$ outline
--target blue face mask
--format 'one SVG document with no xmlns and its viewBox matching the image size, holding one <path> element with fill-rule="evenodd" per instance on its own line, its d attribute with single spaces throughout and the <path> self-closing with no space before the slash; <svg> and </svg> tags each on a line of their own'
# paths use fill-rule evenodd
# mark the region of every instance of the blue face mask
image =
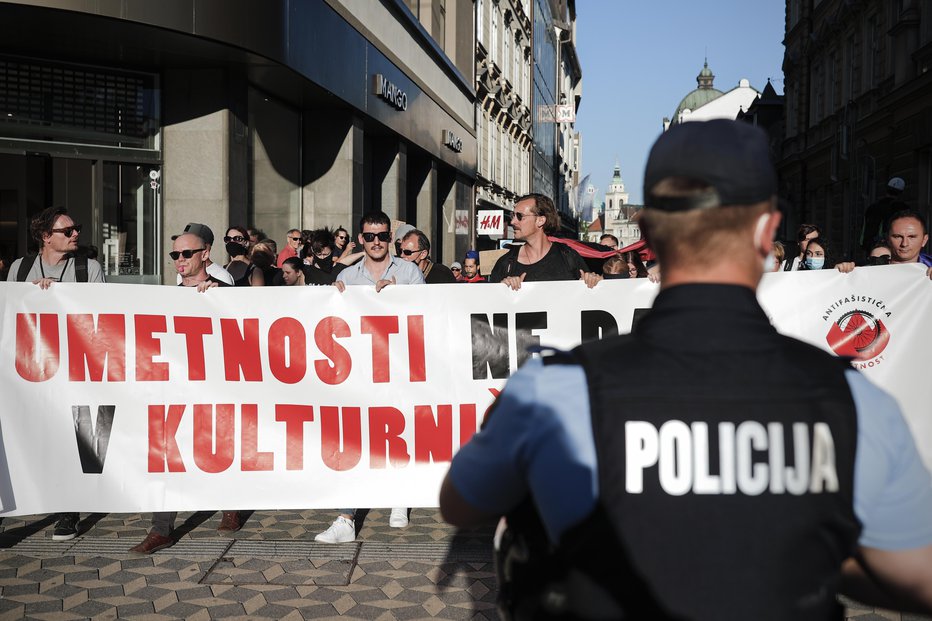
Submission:
<svg viewBox="0 0 932 621">
<path fill-rule="evenodd" d="M 807 257 L 805 260 L 805 264 L 808 270 L 818 270 L 823 268 L 825 260 L 824 257 Z"/>
</svg>

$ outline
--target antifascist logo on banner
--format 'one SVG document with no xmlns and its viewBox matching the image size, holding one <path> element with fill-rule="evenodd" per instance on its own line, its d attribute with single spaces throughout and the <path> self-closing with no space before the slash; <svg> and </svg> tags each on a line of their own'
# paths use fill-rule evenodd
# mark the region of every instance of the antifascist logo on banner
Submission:
<svg viewBox="0 0 932 621">
<path fill-rule="evenodd" d="M 837 355 L 852 358 L 855 366 L 859 368 L 872 368 L 884 360 L 882 354 L 890 340 L 890 333 L 882 318 L 889 318 L 892 314 L 882 300 L 864 295 L 853 295 L 834 301 L 823 313 L 823 320 L 831 323 L 826 338 L 827 343 Z"/>
</svg>

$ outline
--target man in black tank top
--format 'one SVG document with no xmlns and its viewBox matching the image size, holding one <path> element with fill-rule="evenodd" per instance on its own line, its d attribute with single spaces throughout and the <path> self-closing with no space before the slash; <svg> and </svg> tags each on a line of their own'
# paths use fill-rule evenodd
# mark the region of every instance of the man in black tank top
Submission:
<svg viewBox="0 0 932 621">
<path fill-rule="evenodd" d="M 867 603 L 910 610 L 932 611 L 932 483 L 894 400 L 865 380 L 842 359 L 777 333 L 756 300 L 755 288 L 772 261 L 773 238 L 781 217 L 776 208 L 777 183 L 765 134 L 749 124 L 724 120 L 681 124 L 663 134 L 652 149 L 645 172 L 645 208 L 639 225 L 662 265 L 662 288 L 649 313 L 630 334 L 587 343 L 570 352 L 530 361 L 509 380 L 480 432 L 456 455 L 441 491 L 441 511 L 447 520 L 460 527 L 505 514 L 508 527 L 502 538 L 500 603 L 506 618 L 550 619 L 579 618 L 818 621 L 843 618 L 836 596 L 839 589 Z"/>
</svg>

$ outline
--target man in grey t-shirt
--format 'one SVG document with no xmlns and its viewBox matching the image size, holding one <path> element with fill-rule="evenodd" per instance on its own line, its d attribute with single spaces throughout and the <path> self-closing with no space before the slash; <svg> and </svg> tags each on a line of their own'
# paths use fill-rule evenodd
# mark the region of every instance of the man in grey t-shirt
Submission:
<svg viewBox="0 0 932 621">
<path fill-rule="evenodd" d="M 102 269 L 98 261 L 77 256 L 79 235 L 81 228 L 81 224 L 75 224 L 64 207 L 50 207 L 39 213 L 30 223 L 30 235 L 39 248 L 38 255 L 28 255 L 14 261 L 6 278 L 10 282 L 19 280 L 20 265 L 26 260 L 32 263 L 23 280 L 36 284 L 43 289 L 48 289 L 53 282 L 105 282 Z M 86 263 L 86 278 L 78 278 L 78 272 L 84 268 L 75 268 Z"/>
<path fill-rule="evenodd" d="M 78 241 L 81 225 L 74 222 L 64 207 L 49 207 L 40 212 L 30 223 L 30 233 L 33 240 L 39 247 L 38 254 L 19 258 L 12 264 L 7 279 L 10 283 L 17 280 L 32 282 L 44 290 L 49 289 L 54 282 L 105 282 L 102 268 L 97 261 L 78 255 Z M 57 514 L 58 519 L 52 537 L 53 541 L 67 541 L 76 538 L 79 514 L 70 512 Z M 24 261 L 31 262 L 31 266 L 21 279 L 19 273 Z"/>
</svg>

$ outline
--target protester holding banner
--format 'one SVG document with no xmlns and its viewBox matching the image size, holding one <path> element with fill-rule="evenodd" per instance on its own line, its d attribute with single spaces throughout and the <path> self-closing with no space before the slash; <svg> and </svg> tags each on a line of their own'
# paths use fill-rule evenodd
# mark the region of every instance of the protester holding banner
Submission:
<svg viewBox="0 0 932 621">
<path fill-rule="evenodd" d="M 570 352 L 528 362 L 509 380 L 483 428 L 455 457 L 440 493 L 441 512 L 454 525 L 466 526 L 507 513 L 501 565 L 513 581 L 502 588 L 512 618 L 612 618 L 717 620 L 841 618 L 836 592 L 841 577 L 845 593 L 868 604 L 932 612 L 932 483 L 894 398 L 871 384 L 844 360 L 777 332 L 756 299 L 756 289 L 768 264 L 781 214 L 776 209 L 777 182 L 766 133 L 747 123 L 718 120 L 680 124 L 659 136 L 646 165 L 642 230 L 663 265 L 662 287 L 649 314 L 627 335 L 589 342 Z"/>
<path fill-rule="evenodd" d="M 391 221 L 385 213 L 378 211 L 364 214 L 359 223 L 359 242 L 364 248 L 365 256 L 361 261 L 343 270 L 338 276 L 335 286 L 343 293 L 348 285 L 372 285 L 377 293 L 387 286 L 399 284 L 425 284 L 425 276 L 415 262 L 401 259 L 389 253 L 389 242 L 393 239 L 390 231 Z M 356 537 L 355 517 L 357 509 L 340 509 L 337 517 L 328 529 L 314 536 L 316 541 L 327 543 L 341 543 L 353 541 Z M 400 528 L 408 525 L 408 508 L 392 508 L 390 517 L 389 526 Z M 403 243 L 407 236 L 403 235 L 397 240 Z M 409 233 L 420 233 L 412 227 Z M 414 252 L 408 256 L 418 256 Z"/>
<path fill-rule="evenodd" d="M 514 246 L 497 261 L 490 276 L 490 282 L 503 283 L 514 290 L 520 289 L 522 282 L 573 280 L 583 279 L 590 288 L 602 280 L 600 275 L 590 272 L 584 261 L 575 250 L 563 243 L 553 244 L 546 235 L 555 233 L 559 227 L 559 216 L 552 200 L 541 194 L 529 194 L 517 199 L 510 224 L 515 241 L 524 241 L 523 245 Z"/>
<path fill-rule="evenodd" d="M 827 241 L 823 238 L 817 238 L 808 242 L 804 255 L 804 259 L 800 269 L 806 271 L 825 269 L 829 269 L 833 267 L 835 263 L 831 248 Z"/>
<path fill-rule="evenodd" d="M 202 293 L 212 288 L 230 286 L 225 282 L 208 273 L 206 264 L 209 254 L 209 249 L 204 239 L 194 233 L 188 232 L 172 237 L 173 249 L 169 254 L 182 281 L 179 286 L 194 287 Z M 129 550 L 133 553 L 147 555 L 175 544 L 172 534 L 177 516 L 177 512 L 153 512 L 150 531 L 144 540 Z M 218 530 L 222 532 L 233 532 L 239 530 L 242 526 L 240 515 L 235 511 L 225 511 Z"/>
<path fill-rule="evenodd" d="M 6 278 L 10 281 L 31 282 L 46 290 L 55 282 L 106 282 L 99 262 L 78 253 L 78 240 L 82 225 L 74 223 L 64 207 L 49 207 L 37 214 L 30 223 L 30 232 L 33 242 L 40 248 L 37 255 L 28 255 L 13 262 Z M 52 537 L 53 541 L 67 541 L 76 538 L 79 519 L 78 512 L 59 513 Z"/>
</svg>

